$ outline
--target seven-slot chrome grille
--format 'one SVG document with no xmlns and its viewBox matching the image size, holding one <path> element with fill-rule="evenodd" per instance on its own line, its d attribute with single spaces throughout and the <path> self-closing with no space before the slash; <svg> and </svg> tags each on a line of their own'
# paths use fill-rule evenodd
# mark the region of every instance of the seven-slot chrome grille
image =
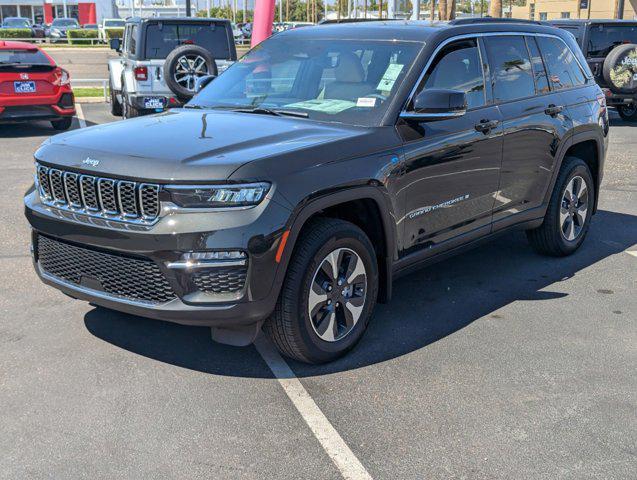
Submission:
<svg viewBox="0 0 637 480">
<path fill-rule="evenodd" d="M 99 217 L 128 222 L 151 223 L 156 220 L 160 212 L 159 185 L 120 180 L 76 173 L 42 165 L 36 163 L 37 175 L 37 184 L 40 196 L 44 203 L 60 208 Z"/>
</svg>

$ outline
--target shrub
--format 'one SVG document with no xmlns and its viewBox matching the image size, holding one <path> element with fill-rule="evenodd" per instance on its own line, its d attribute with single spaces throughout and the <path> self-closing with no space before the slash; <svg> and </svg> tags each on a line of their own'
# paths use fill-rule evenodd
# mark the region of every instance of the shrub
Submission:
<svg viewBox="0 0 637 480">
<path fill-rule="evenodd" d="M 7 28 L 5 29 L 0 29 L 0 38 L 19 39 L 28 39 L 32 37 L 32 33 L 30 29 L 18 28 Z"/>
<path fill-rule="evenodd" d="M 78 45 L 83 44 L 91 44 L 96 43 L 92 40 L 97 40 L 98 36 L 98 30 L 72 29 L 67 31 L 68 44 L 74 44 Z"/>
<path fill-rule="evenodd" d="M 105 29 L 105 33 L 107 41 L 113 38 L 122 38 L 123 36 L 124 28 L 119 27 L 121 28 L 109 28 Z"/>
</svg>

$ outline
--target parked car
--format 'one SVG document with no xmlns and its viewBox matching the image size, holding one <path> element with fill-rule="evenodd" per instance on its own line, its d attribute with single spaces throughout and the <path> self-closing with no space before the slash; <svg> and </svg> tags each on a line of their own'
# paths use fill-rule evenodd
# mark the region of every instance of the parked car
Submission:
<svg viewBox="0 0 637 480">
<path fill-rule="evenodd" d="M 120 57 L 109 61 L 109 77 L 111 96 L 111 112 L 129 118 L 182 105 L 193 96 L 196 80 L 200 77 L 222 73 L 237 58 L 231 24 L 228 20 L 183 18 L 134 18 L 126 21 L 123 42 L 119 39 L 111 39 L 111 47 L 120 53 Z"/>
<path fill-rule="evenodd" d="M 99 34 L 99 38 L 105 43 L 108 39 L 106 32 L 106 30 L 111 29 L 124 28 L 125 24 L 125 20 L 119 19 L 109 19 L 103 19 L 98 28 Z"/>
<path fill-rule="evenodd" d="M 80 29 L 80 25 L 78 21 L 74 18 L 55 18 L 46 33 L 46 36 L 50 38 L 52 43 L 56 43 L 58 41 L 67 41 L 67 31 L 74 29 Z"/>
<path fill-rule="evenodd" d="M 252 35 L 252 24 L 250 21 L 249 23 L 245 23 L 240 25 L 241 30 L 245 39 L 250 39 Z"/>
<path fill-rule="evenodd" d="M 83 29 L 92 30 L 98 30 L 98 25 L 96 24 L 86 24 L 82 26 Z"/>
<path fill-rule="evenodd" d="M 235 23 L 231 23 L 231 25 L 233 36 L 235 42 L 239 42 L 244 40 L 243 32 Z"/>
<path fill-rule="evenodd" d="M 73 297 L 127 313 L 180 323 L 211 326 L 214 340 L 237 345 L 249 344 L 263 327 L 281 352 L 300 361 L 317 363 L 332 360 L 350 350 L 364 334 L 377 300 L 388 302 L 395 278 L 513 228 L 525 230 L 534 249 L 559 257 L 574 253 L 584 241 L 596 209 L 608 138 L 608 117 L 604 97 L 573 37 L 564 31 L 533 23 L 475 21 L 442 23 L 376 22 L 310 27 L 281 32 L 260 44 L 199 92 L 184 108 L 153 116 L 95 127 L 50 140 L 35 153 L 38 184 L 25 198 L 26 216 L 33 227 L 34 266 L 43 281 Z"/>
<path fill-rule="evenodd" d="M 32 24 L 30 19 L 21 17 L 6 17 L 0 26 L 0 28 L 5 29 L 29 29 L 31 32 L 29 37 L 38 38 L 44 38 L 44 29 L 40 25 L 36 25 Z"/>
<path fill-rule="evenodd" d="M 562 20 L 549 22 L 554 26 L 565 30 L 574 35 L 584 54 L 597 82 L 602 88 L 605 93 L 608 105 L 616 107 L 619 114 L 624 120 L 633 122 L 637 121 L 637 21 L 619 20 L 604 20 L 590 19 L 588 20 Z"/>
<path fill-rule="evenodd" d="M 72 118 L 75 114 L 74 97 L 71 87 L 69 73 L 54 64 L 54 60 L 43 51 L 33 44 L 13 41 L 0 41 L 0 123 L 9 123 L 36 120 L 49 120 L 55 130 L 66 130 L 71 126 Z"/>
</svg>

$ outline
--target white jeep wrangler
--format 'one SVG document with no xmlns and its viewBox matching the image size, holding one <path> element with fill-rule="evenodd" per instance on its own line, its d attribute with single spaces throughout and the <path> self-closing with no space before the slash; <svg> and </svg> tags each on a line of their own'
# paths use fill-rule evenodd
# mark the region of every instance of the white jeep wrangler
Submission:
<svg viewBox="0 0 637 480">
<path fill-rule="evenodd" d="M 108 62 L 111 108 L 112 115 L 130 118 L 144 114 L 162 111 L 168 108 L 181 106 L 194 95 L 196 80 L 201 77 L 219 74 L 235 61 L 237 57 L 230 21 L 221 19 L 167 18 L 133 18 L 126 21 L 123 39 L 111 39 L 110 44 L 121 56 Z"/>
</svg>

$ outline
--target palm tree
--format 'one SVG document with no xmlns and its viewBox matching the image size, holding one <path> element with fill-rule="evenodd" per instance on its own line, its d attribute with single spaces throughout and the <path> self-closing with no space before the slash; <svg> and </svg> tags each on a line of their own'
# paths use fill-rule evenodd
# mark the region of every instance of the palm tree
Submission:
<svg viewBox="0 0 637 480">
<path fill-rule="evenodd" d="M 439 0 L 439 19 L 442 20 L 447 20 L 447 0 Z"/>
<path fill-rule="evenodd" d="M 491 1 L 490 12 L 491 17 L 500 18 L 502 17 L 502 0 L 493 0 Z"/>
</svg>

